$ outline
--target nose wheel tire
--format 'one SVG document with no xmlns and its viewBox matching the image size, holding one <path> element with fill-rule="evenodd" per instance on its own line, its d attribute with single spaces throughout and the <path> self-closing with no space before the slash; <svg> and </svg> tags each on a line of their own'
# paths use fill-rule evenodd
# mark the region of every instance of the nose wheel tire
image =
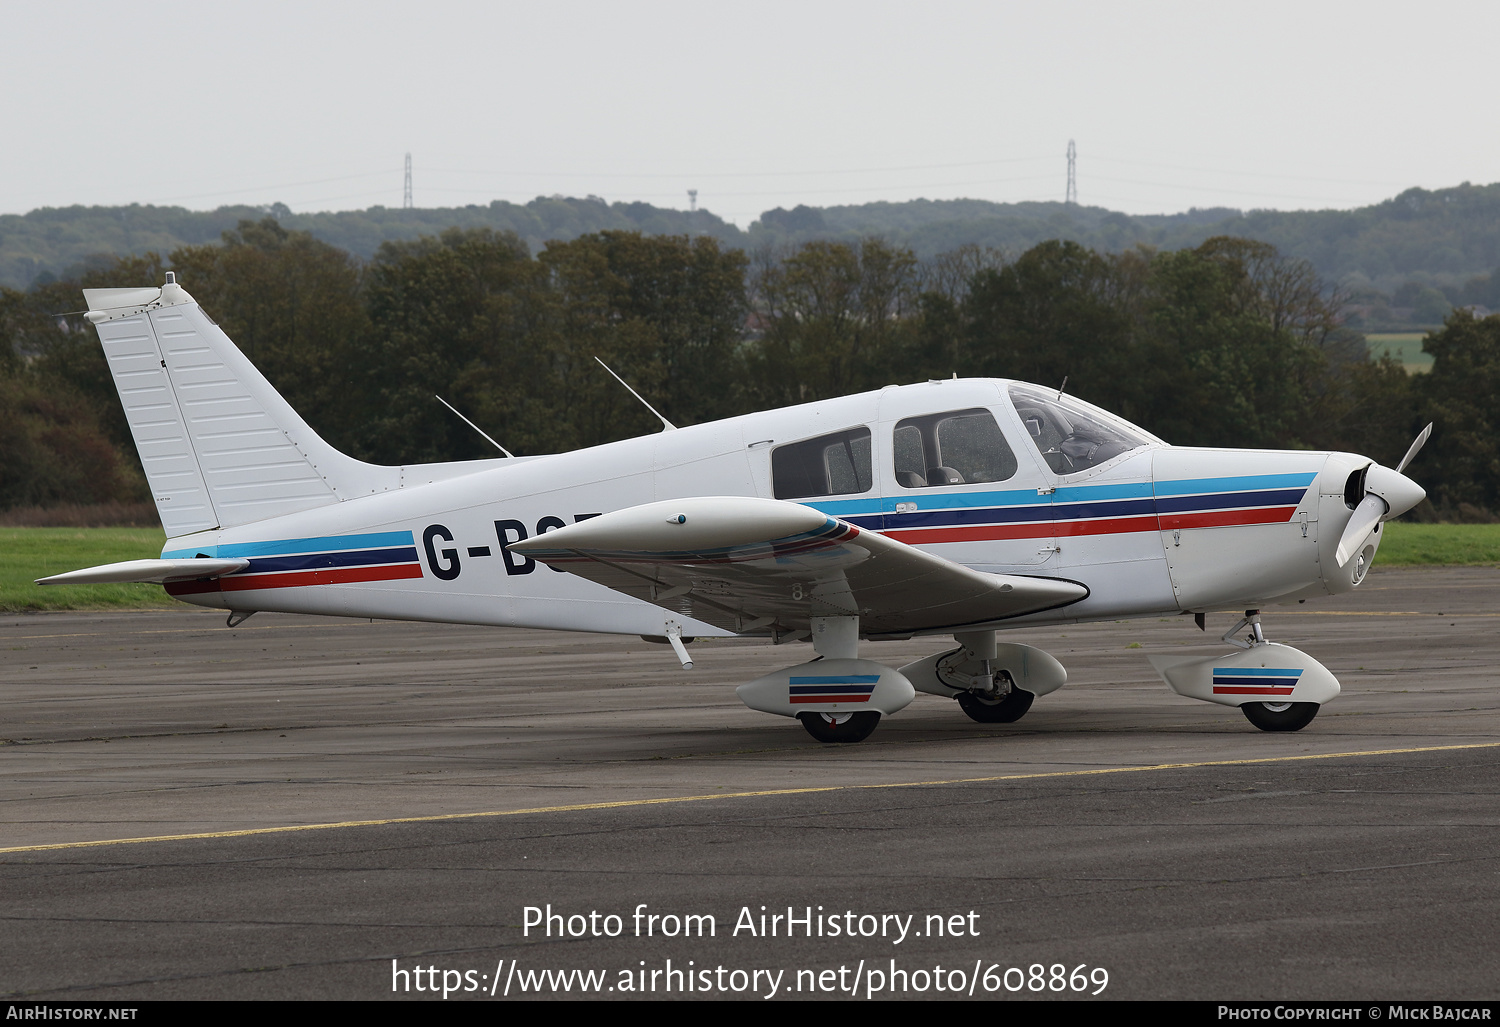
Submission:
<svg viewBox="0 0 1500 1027">
<path fill-rule="evenodd" d="M 1240 710 L 1253 725 L 1264 731 L 1297 731 L 1308 725 L 1318 713 L 1321 704 L 1310 702 L 1249 702 L 1240 705 Z"/>
<path fill-rule="evenodd" d="M 836 743 L 850 743 L 862 741 L 870 735 L 878 724 L 881 714 L 872 710 L 840 714 L 815 712 L 798 713 L 798 719 L 813 738 L 821 742 Z"/>
<path fill-rule="evenodd" d="M 1019 720 L 1030 708 L 1035 698 L 1035 694 L 1012 687 L 1010 692 L 995 700 L 988 700 L 970 692 L 960 693 L 957 697 L 959 705 L 972 720 L 982 723 L 1010 723 Z"/>
</svg>

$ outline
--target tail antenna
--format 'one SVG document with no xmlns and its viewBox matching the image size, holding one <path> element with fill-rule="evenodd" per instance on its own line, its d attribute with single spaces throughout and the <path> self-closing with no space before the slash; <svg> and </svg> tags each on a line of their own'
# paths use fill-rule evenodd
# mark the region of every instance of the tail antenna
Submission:
<svg viewBox="0 0 1500 1027">
<path fill-rule="evenodd" d="M 674 430 L 678 428 L 663 416 L 642 397 L 630 385 L 599 358 L 595 356 L 597 362 L 655 416 L 661 421 L 666 431 Z"/>
<path fill-rule="evenodd" d="M 436 399 L 483 437 L 508 458 L 513 458 L 513 454 L 506 449 L 440 396 L 434 395 Z"/>
</svg>

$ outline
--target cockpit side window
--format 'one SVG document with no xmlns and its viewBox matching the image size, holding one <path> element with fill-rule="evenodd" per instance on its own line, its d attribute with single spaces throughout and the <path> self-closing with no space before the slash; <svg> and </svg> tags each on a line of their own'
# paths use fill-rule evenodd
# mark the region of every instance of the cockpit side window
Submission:
<svg viewBox="0 0 1500 1027">
<path fill-rule="evenodd" d="M 1152 439 L 1127 423 L 1094 410 L 1087 405 L 1033 386 L 1011 385 L 1009 392 L 1018 414 L 1042 457 L 1054 473 L 1064 475 L 1085 470 L 1149 443 Z"/>
<path fill-rule="evenodd" d="M 865 493 L 873 487 L 871 433 L 868 428 L 858 427 L 779 447 L 772 451 L 773 494 L 778 500 Z"/>
<path fill-rule="evenodd" d="M 1017 460 L 993 416 L 988 410 L 976 408 L 907 418 L 897 423 L 893 435 L 894 472 L 898 484 L 909 489 L 1007 480 L 1017 472 Z"/>
</svg>

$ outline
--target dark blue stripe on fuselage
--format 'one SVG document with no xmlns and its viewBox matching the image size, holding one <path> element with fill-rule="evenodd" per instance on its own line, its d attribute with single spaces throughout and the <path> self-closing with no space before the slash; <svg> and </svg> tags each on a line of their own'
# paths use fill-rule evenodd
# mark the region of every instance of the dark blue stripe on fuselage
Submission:
<svg viewBox="0 0 1500 1027">
<path fill-rule="evenodd" d="M 249 568 L 241 573 L 252 573 L 302 570 L 417 562 L 417 550 L 413 547 L 388 549 L 293 555 L 251 559 Z"/>
<path fill-rule="evenodd" d="M 1204 510 L 1296 505 L 1300 503 L 1307 490 L 1303 489 L 1281 490 L 1167 497 L 1160 497 L 1155 500 L 1158 512 L 1175 513 Z"/>
<path fill-rule="evenodd" d="M 1297 505 L 1306 493 L 1306 489 L 1289 489 L 1202 495 L 1176 496 L 1166 497 L 998 507 L 936 509 L 909 513 L 845 517 L 848 522 L 871 530 L 1110 518 L 1250 507 Z"/>
</svg>

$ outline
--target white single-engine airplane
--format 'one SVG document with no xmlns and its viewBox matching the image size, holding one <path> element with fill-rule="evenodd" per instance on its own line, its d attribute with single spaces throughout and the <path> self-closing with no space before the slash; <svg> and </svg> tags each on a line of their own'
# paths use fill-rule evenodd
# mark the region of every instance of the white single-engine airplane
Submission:
<svg viewBox="0 0 1500 1027">
<path fill-rule="evenodd" d="M 811 639 L 818 658 L 739 686 L 737 695 L 753 709 L 795 718 L 819 741 L 859 741 L 921 691 L 952 698 L 976 722 L 1012 722 L 1067 679 L 1061 663 L 1037 647 L 996 641 L 997 629 L 1186 613 L 1245 612 L 1224 638 L 1231 651 L 1207 658 L 1152 658 L 1168 685 L 1182 695 L 1240 708 L 1256 728 L 1297 731 L 1341 690 L 1336 678 L 1308 654 L 1264 639 L 1259 608 L 1354 589 L 1366 575 L 1381 539 L 1381 522 L 1413 508 L 1425 492 L 1401 472 L 1428 436 L 1425 430 L 1395 470 L 1350 453 L 1179 448 L 1059 390 L 997 379 L 941 380 L 757 413 L 553 456 L 383 467 L 348 458 L 317 436 L 168 272 L 163 288 L 88 290 L 85 294 L 168 538 L 161 556 L 42 578 L 39 584 L 153 580 L 184 602 L 227 610 L 231 627 L 256 610 L 637 634 L 670 643 L 686 668 L 693 636 L 761 636 L 775 643 Z M 859 640 L 949 634 L 958 646 L 896 670 L 859 657 Z"/>
</svg>

